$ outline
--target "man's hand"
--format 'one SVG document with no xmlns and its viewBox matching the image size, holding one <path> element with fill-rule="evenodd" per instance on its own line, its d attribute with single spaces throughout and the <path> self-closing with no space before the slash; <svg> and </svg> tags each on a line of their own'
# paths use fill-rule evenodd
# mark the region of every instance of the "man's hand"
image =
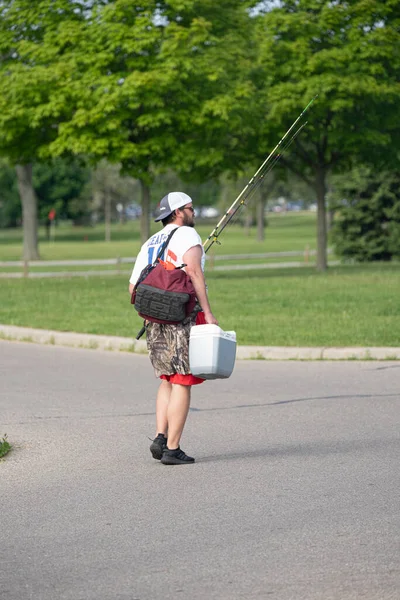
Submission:
<svg viewBox="0 0 400 600">
<path fill-rule="evenodd" d="M 211 312 L 204 312 L 204 314 L 205 320 L 207 324 L 213 324 L 218 325 L 218 321 L 217 320 Z"/>
</svg>

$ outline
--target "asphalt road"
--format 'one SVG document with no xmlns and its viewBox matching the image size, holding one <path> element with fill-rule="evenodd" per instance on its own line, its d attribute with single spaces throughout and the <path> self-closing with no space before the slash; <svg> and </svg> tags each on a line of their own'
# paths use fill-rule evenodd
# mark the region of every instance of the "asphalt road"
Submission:
<svg viewBox="0 0 400 600">
<path fill-rule="evenodd" d="M 295 600 L 400 599 L 400 362 L 294 362 L 238 361 L 231 379 L 205 383 L 193 390 L 192 408 L 181 446 L 197 459 L 194 465 L 167 467 L 152 459 L 148 449 L 153 430 L 156 381 L 146 356 L 0 341 L 0 434 L 7 433 L 15 448 L 0 464 L 0 600 L 204 600 L 268 599 Z"/>
</svg>

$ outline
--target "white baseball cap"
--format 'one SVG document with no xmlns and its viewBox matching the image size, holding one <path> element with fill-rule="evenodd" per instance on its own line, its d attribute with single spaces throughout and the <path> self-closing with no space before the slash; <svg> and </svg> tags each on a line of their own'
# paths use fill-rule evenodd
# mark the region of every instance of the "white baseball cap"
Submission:
<svg viewBox="0 0 400 600">
<path fill-rule="evenodd" d="M 158 214 L 156 218 L 155 217 L 155 222 L 161 221 L 169 216 L 175 210 L 184 206 L 192 201 L 191 197 L 186 194 L 182 192 L 171 192 L 164 196 L 161 201 L 158 207 L 157 206 Z"/>
</svg>

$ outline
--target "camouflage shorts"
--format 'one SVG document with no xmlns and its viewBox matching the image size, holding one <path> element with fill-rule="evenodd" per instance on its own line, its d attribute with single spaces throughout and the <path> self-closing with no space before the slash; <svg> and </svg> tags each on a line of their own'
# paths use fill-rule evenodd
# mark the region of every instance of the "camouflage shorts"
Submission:
<svg viewBox="0 0 400 600">
<path fill-rule="evenodd" d="M 177 374 L 190 375 L 189 356 L 189 344 L 190 330 L 196 321 L 196 314 L 184 320 L 183 322 L 175 325 L 152 323 L 148 323 L 146 327 L 147 348 L 148 348 L 150 360 L 154 369 L 156 377 L 163 375 L 170 375 Z"/>
</svg>

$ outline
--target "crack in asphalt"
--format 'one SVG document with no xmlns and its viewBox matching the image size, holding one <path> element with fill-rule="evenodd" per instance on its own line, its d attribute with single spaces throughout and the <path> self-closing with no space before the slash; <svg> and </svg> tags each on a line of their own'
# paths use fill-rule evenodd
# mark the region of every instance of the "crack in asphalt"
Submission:
<svg viewBox="0 0 400 600">
<path fill-rule="evenodd" d="M 263 403 L 243 404 L 225 407 L 218 407 L 202 408 L 192 407 L 189 409 L 192 413 L 234 410 L 249 408 L 259 408 L 271 406 L 275 406 L 307 401 L 322 400 L 353 399 L 384 398 L 396 398 L 400 400 L 400 393 L 391 393 L 387 394 L 362 394 L 338 395 L 300 398 Z M 34 415 L 30 420 L 2 423 L 7 426 L 14 424 L 22 425 L 27 424 L 31 424 L 36 421 L 41 421 L 71 419 L 83 420 L 116 418 L 127 417 L 133 417 L 154 416 L 155 411 L 150 412 L 136 413 L 113 413 L 96 415 L 76 416 L 65 415 L 51 416 L 47 417 Z"/>
</svg>

